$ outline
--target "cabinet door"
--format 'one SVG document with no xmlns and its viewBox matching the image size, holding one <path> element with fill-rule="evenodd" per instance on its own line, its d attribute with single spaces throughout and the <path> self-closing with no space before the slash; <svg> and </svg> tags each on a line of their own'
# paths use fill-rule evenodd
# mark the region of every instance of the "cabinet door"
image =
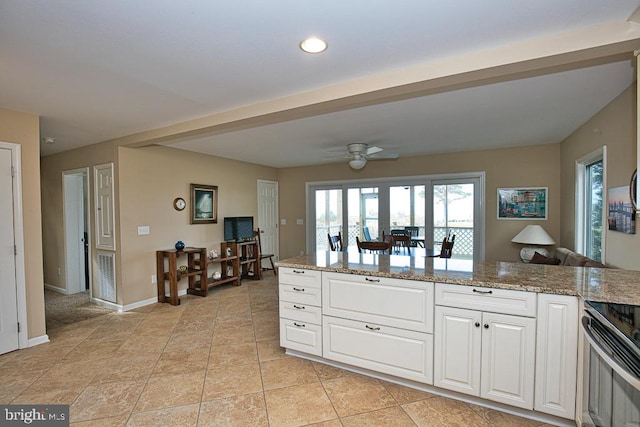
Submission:
<svg viewBox="0 0 640 427">
<path fill-rule="evenodd" d="M 527 409 L 533 409 L 535 364 L 535 332 L 536 322 L 534 318 L 488 313 L 482 313 L 482 364 L 481 397 L 503 403 Z"/>
<path fill-rule="evenodd" d="M 476 396 L 480 395 L 481 328 L 482 314 L 478 311 L 436 306 L 435 311 L 434 356 L 434 385 L 440 387 Z"/>
<path fill-rule="evenodd" d="M 560 295 L 538 294 L 538 323 L 536 361 L 535 396 L 535 410 L 546 413 L 570 419 L 574 418 L 576 399 L 576 381 L 577 371 L 579 316 L 578 301 L 577 297 Z"/>
</svg>

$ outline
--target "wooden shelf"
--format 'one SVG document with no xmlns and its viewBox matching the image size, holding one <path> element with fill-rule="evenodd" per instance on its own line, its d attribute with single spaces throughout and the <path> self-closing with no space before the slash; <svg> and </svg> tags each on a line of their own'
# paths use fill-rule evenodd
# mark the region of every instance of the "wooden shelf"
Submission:
<svg viewBox="0 0 640 427">
<path fill-rule="evenodd" d="M 183 278 L 188 278 L 189 282 L 189 289 L 195 288 L 197 282 L 196 278 L 201 277 L 198 281 L 202 281 L 202 276 L 206 276 L 206 248 L 185 247 L 183 250 L 170 249 L 156 251 L 157 273 L 157 287 L 158 301 L 163 303 L 167 302 L 173 305 L 180 305 L 180 300 L 178 296 L 177 282 Z M 180 273 L 178 269 L 178 259 L 184 255 L 187 256 L 186 264 L 187 268 L 187 273 Z M 168 280 L 169 284 L 169 296 L 166 295 L 165 284 Z M 165 259 L 167 259 L 167 269 L 165 269 Z"/>
</svg>

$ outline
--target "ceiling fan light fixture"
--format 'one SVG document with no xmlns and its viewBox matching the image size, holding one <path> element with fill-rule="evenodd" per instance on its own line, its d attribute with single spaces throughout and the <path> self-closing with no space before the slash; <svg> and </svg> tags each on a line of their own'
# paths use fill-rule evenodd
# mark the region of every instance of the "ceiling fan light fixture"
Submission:
<svg viewBox="0 0 640 427">
<path fill-rule="evenodd" d="M 354 169 L 361 169 L 365 166 L 367 162 L 366 159 L 362 158 L 356 158 L 349 161 L 349 163 L 350 167 Z"/>
<path fill-rule="evenodd" d="M 327 48 L 327 43 L 323 40 L 316 37 L 309 37 L 301 42 L 299 46 L 304 52 L 314 54 L 324 52 Z"/>
</svg>

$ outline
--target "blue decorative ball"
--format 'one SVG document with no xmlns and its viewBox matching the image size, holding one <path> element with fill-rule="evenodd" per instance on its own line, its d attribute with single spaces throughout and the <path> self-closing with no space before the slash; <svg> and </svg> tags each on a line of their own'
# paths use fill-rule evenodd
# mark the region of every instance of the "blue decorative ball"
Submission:
<svg viewBox="0 0 640 427">
<path fill-rule="evenodd" d="M 178 241 L 175 245 L 176 250 L 180 251 L 184 249 L 185 247 L 185 246 L 184 242 L 180 241 Z"/>
</svg>

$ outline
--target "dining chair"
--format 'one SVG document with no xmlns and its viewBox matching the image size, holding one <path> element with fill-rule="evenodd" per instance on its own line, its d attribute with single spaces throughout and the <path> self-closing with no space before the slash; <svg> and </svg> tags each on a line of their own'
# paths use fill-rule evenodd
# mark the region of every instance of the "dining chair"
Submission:
<svg viewBox="0 0 640 427">
<path fill-rule="evenodd" d="M 260 253 L 260 258 L 262 269 L 263 271 L 270 270 L 274 271 L 274 275 L 277 275 L 275 265 L 273 260 L 274 254 L 263 254 L 261 244 L 261 232 L 259 228 L 256 229 L 258 230 L 254 230 L 254 236 L 257 240 Z M 270 263 L 271 267 L 265 267 L 265 263 L 261 261 L 268 259 Z"/>
<path fill-rule="evenodd" d="M 356 235 L 356 243 L 358 248 L 358 252 L 361 253 L 364 251 L 367 251 L 375 253 L 386 253 L 391 254 L 393 247 L 393 240 L 379 241 L 360 241 Z"/>
<path fill-rule="evenodd" d="M 341 251 L 343 250 L 343 246 L 341 232 L 338 232 L 338 234 L 333 236 L 331 236 L 328 232 L 327 237 L 328 235 L 329 246 L 331 251 Z"/>
<path fill-rule="evenodd" d="M 418 245 L 418 241 L 413 239 L 419 237 L 419 227 L 417 226 L 405 226 L 404 228 L 408 233 L 411 239 L 411 246 L 413 247 L 417 247 Z"/>
<path fill-rule="evenodd" d="M 402 229 L 393 229 L 389 231 L 392 242 L 392 246 L 394 247 L 396 253 L 400 253 L 400 248 L 403 248 L 410 256 L 411 252 L 411 238 L 409 234 L 406 230 Z M 385 236 L 383 230 L 383 241 Z"/>
<path fill-rule="evenodd" d="M 365 241 L 372 241 L 369 229 L 367 226 L 364 226 L 363 229 L 363 234 Z"/>
<path fill-rule="evenodd" d="M 454 233 L 449 241 L 446 236 L 445 238 L 444 238 L 441 245 L 441 249 L 440 254 L 430 255 L 426 256 L 429 257 L 451 258 L 452 254 L 452 250 L 454 245 L 455 238 L 455 234 Z"/>
</svg>

